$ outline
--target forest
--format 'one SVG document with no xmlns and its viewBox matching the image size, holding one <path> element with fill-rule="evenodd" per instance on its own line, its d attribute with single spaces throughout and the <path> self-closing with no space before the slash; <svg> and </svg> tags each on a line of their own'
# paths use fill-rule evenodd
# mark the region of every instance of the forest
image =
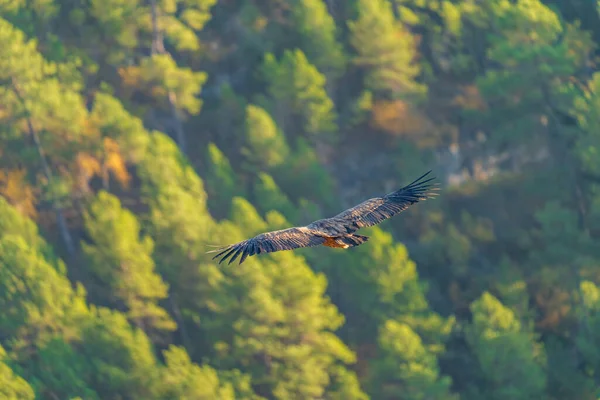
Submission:
<svg viewBox="0 0 600 400">
<path fill-rule="evenodd" d="M 0 0 L 0 399 L 15 400 L 289 400 L 600 400 L 600 36 L 600 2 L 591 0 Z M 307 224 L 403 186 L 432 169 L 440 185 L 439 197 L 416 204 L 389 221 L 359 231 L 371 240 L 348 250 L 319 247 L 251 256 L 242 264 L 217 264 L 206 251 L 268 231 Z"/>
</svg>

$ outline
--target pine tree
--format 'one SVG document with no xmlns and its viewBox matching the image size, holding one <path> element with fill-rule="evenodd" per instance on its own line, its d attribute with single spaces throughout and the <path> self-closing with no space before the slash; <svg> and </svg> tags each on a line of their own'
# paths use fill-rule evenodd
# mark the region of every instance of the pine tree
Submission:
<svg viewBox="0 0 600 400">
<path fill-rule="evenodd" d="M 365 69 L 366 75 L 365 87 L 379 95 L 395 98 L 424 94 L 425 90 L 424 86 L 415 81 L 420 72 L 419 66 L 415 63 L 416 51 L 414 37 L 395 18 L 390 0 L 358 0 L 356 5 L 358 16 L 355 20 L 347 22 L 350 33 L 350 42 L 357 54 L 353 62 Z M 372 39 L 377 36 L 377 40 Z"/>
<path fill-rule="evenodd" d="M 263 214 L 265 215 L 272 210 L 280 212 L 287 220 L 297 222 L 298 212 L 296 207 L 280 189 L 272 177 L 266 173 L 259 173 L 255 184 L 254 193 L 258 207 Z"/>
<path fill-rule="evenodd" d="M 176 326 L 168 313 L 157 304 L 168 296 L 168 288 L 156 272 L 152 255 L 154 244 L 150 237 L 140 237 L 140 226 L 135 216 L 129 211 L 121 208 L 120 199 L 102 190 L 92 202 L 84 215 L 85 228 L 92 243 L 82 243 L 82 250 L 95 281 L 99 282 L 101 287 L 91 296 L 103 304 L 126 310 L 129 319 L 148 333 L 155 334 L 175 330 Z"/>
<path fill-rule="evenodd" d="M 276 125 L 266 110 L 258 106 L 250 104 L 246 108 L 246 146 L 242 149 L 242 153 L 253 167 L 258 170 L 271 170 L 283 164 L 289 154 L 289 149 L 284 136 L 278 129 Z"/>
<path fill-rule="evenodd" d="M 164 386 L 159 397 L 160 399 L 179 400 L 189 399 L 208 400 L 216 399 L 229 400 L 236 399 L 232 385 L 220 385 L 218 373 L 209 367 L 203 366 L 202 367 L 192 363 L 187 352 L 182 347 L 170 346 L 164 353 L 165 362 L 166 364 L 161 373 L 161 384 Z"/>
<path fill-rule="evenodd" d="M 325 89 L 326 77 L 311 64 L 300 49 L 292 50 L 286 50 L 279 61 L 270 52 L 265 57 L 262 69 L 262 75 L 268 83 L 268 93 L 271 97 L 270 108 L 279 125 L 285 132 L 302 133 L 310 135 L 319 135 L 331 136 L 337 129 L 336 119 L 337 117 L 333 102 L 326 93 Z M 303 128 L 298 132 L 297 125 Z"/>
<path fill-rule="evenodd" d="M 79 286 L 77 290 L 73 289 L 66 276 L 45 260 L 43 255 L 29 245 L 22 237 L 4 233 L 0 238 L 0 305 L 4 311 L 0 317 L 0 335 L 5 338 L 4 344 L 9 350 L 26 355 L 31 349 L 42 345 L 56 335 L 67 337 L 77 334 L 76 324 L 88 314 L 83 287 Z"/>
<path fill-rule="evenodd" d="M 0 345 L 0 397 L 7 400 L 35 400 L 35 393 L 29 384 L 21 377 L 16 374 L 9 366 L 6 362 L 8 361 L 6 352 Z"/>
<path fill-rule="evenodd" d="M 186 114 L 197 114 L 202 103 L 196 97 L 206 79 L 206 73 L 193 71 L 189 68 L 178 66 L 173 56 L 167 49 L 168 44 L 174 46 L 175 50 L 183 52 L 198 51 L 200 44 L 196 33 L 201 30 L 210 18 L 210 10 L 217 0 L 180 0 L 164 2 L 153 0 L 137 0 L 129 2 L 118 0 L 103 1 L 93 0 L 88 10 L 89 16 L 81 11 L 71 14 L 72 18 L 77 21 L 79 30 L 86 30 L 86 19 L 91 19 L 97 29 L 92 35 L 99 41 L 97 53 L 105 55 L 101 62 L 118 67 L 124 86 L 134 92 L 139 91 L 157 99 L 157 106 L 165 108 L 170 121 L 166 124 L 173 128 L 179 147 L 186 151 L 186 137 L 183 127 L 183 120 Z M 141 56 L 139 65 L 131 65 L 131 61 Z M 143 51 L 140 55 L 138 50 L 150 50 L 150 57 Z"/>
<path fill-rule="evenodd" d="M 118 50 L 123 53 L 112 55 L 111 59 L 116 61 L 129 56 L 128 52 L 141 47 L 164 46 L 163 40 L 179 51 L 185 51 L 198 50 L 200 45 L 196 32 L 200 31 L 210 19 L 210 10 L 217 0 L 179 0 L 164 2 L 157 2 L 153 0 L 136 0 L 128 2 L 120 0 L 111 0 L 107 1 L 93 0 L 87 10 L 96 21 L 97 27 L 103 31 L 105 41 L 105 46 L 112 41 L 118 46 L 113 46 L 113 51 Z M 156 18 L 160 31 L 155 33 L 151 18 Z M 159 43 L 150 43 L 158 39 Z"/>
<path fill-rule="evenodd" d="M 232 208 L 229 220 L 239 228 L 243 232 L 250 236 L 254 236 L 267 230 L 267 225 L 250 202 L 241 197 L 235 197 L 232 201 Z"/>
<path fill-rule="evenodd" d="M 295 149 L 290 155 L 285 164 L 272 172 L 273 177 L 279 184 L 282 191 L 293 201 L 301 202 L 301 199 L 305 199 L 310 202 L 328 207 L 334 206 L 337 200 L 331 194 L 334 190 L 335 185 L 333 177 L 323 164 L 319 160 L 315 149 L 310 145 L 308 141 L 299 138 L 295 145 Z"/>
<path fill-rule="evenodd" d="M 97 392 L 100 398 L 142 398 L 151 399 L 156 398 L 160 383 L 159 378 L 159 369 L 150 340 L 141 329 L 132 327 L 128 322 L 124 314 L 104 308 L 92 308 L 90 317 L 81 328 L 81 340 L 77 347 L 86 360 L 94 360 L 89 376 L 90 384 Z"/>
<path fill-rule="evenodd" d="M 383 231 L 378 226 L 365 230 L 364 234 L 370 237 L 369 246 L 359 246 L 352 252 L 325 255 L 312 252 L 307 256 L 312 261 L 314 256 L 321 260 L 312 262 L 325 272 L 331 281 L 331 295 L 347 319 L 347 324 L 343 329 L 350 342 L 354 344 L 369 342 L 376 340 L 380 327 L 388 320 L 394 320 L 407 324 L 422 338 L 428 349 L 436 353 L 444 350 L 443 344 L 453 325 L 453 318 L 445 319 L 431 310 L 425 295 L 425 284 L 419 279 L 415 262 L 409 258 L 408 252 L 405 246 L 394 242 L 391 234 Z"/>
<path fill-rule="evenodd" d="M 546 386 L 546 376 L 543 369 L 545 358 L 543 347 L 535 339 L 522 325 L 511 310 L 505 307 L 493 296 L 486 292 L 478 299 L 472 303 L 473 322 L 466 328 L 466 339 L 479 364 L 484 381 L 484 385 L 479 390 L 479 396 L 491 399 L 527 399 L 543 397 Z"/>
<path fill-rule="evenodd" d="M 574 103 L 574 92 L 570 87 L 569 79 L 584 67 L 592 46 L 588 35 L 575 27 L 563 23 L 558 14 L 538 0 L 521 0 L 509 8 L 495 2 L 487 17 L 493 20 L 495 29 L 488 33 L 490 44 L 487 62 L 495 66 L 477 79 L 477 85 L 486 104 L 487 113 L 473 110 L 468 116 L 491 127 L 488 137 L 488 145 L 497 148 L 510 144 L 514 146 L 534 146 L 538 148 L 545 140 L 547 131 L 553 139 L 545 143 L 557 163 L 565 162 L 565 151 L 570 129 L 559 122 L 560 113 L 567 113 Z M 495 110 L 489 113 L 490 105 Z M 522 135 L 526 131 L 534 134 Z"/>
<path fill-rule="evenodd" d="M 37 349 L 35 356 L 24 365 L 24 372 L 28 381 L 32 384 L 39 398 L 64 398 L 71 399 L 79 397 L 83 399 L 101 400 L 96 388 L 92 388 L 93 363 L 81 353 L 77 341 L 66 338 L 55 337 L 41 347 Z M 83 324 L 79 324 L 76 328 L 80 328 Z"/>
<path fill-rule="evenodd" d="M 228 159 L 214 143 L 209 143 L 207 149 L 207 171 L 205 176 L 208 206 L 214 216 L 221 217 L 226 216 L 230 212 L 231 204 L 231 199 L 235 196 L 240 196 L 244 194 L 244 190 L 239 180 Z"/>
<path fill-rule="evenodd" d="M 597 345 L 598 335 L 597 327 L 600 325 L 600 290 L 597 285 L 589 281 L 583 281 L 580 285 L 579 293 L 581 298 L 577 306 L 576 313 L 579 324 L 579 328 L 575 340 L 575 345 L 584 364 L 584 370 L 586 375 L 594 381 L 595 381 L 600 374 L 600 352 Z"/>
<path fill-rule="evenodd" d="M 19 236 L 27 243 L 29 247 L 42 254 L 47 260 L 52 262 L 53 266 L 62 273 L 65 273 L 60 267 L 64 268 L 64 264 L 60 263 L 55 254 L 53 249 L 40 234 L 38 227 L 31 219 L 26 217 L 19 213 L 15 207 L 8 203 L 6 199 L 0 196 L 0 236 L 9 235 Z"/>
<path fill-rule="evenodd" d="M 3 155 L 13 162 L 17 160 L 26 160 L 28 165 L 35 163 L 39 173 L 38 184 L 43 190 L 43 197 L 52 204 L 61 236 L 69 255 L 73 256 L 75 251 L 72 237 L 67 227 L 63 209 L 69 201 L 69 184 L 74 178 L 68 173 L 57 174 L 55 165 L 73 165 L 74 158 L 71 146 L 84 138 L 95 140 L 94 133 L 87 129 L 87 112 L 82 98 L 78 92 L 81 86 L 81 76 L 76 69 L 77 65 L 59 64 L 48 61 L 36 50 L 36 40 L 27 40 L 24 34 L 4 19 L 0 18 L 0 40 L 11 45 L 0 48 L 0 82 L 2 86 L 0 93 L 0 100 L 8 110 L 0 117 L 0 121 L 11 121 L 10 124 L 1 123 L 0 134 L 8 152 Z"/>
<path fill-rule="evenodd" d="M 307 57 L 320 71 L 326 75 L 329 81 L 339 78 L 344 71 L 346 59 L 342 45 L 338 40 L 338 31 L 334 20 L 327 10 L 327 6 L 323 0 L 303 0 L 293 3 L 292 10 L 292 18 L 296 28 L 300 34 L 301 42 L 300 48 L 303 50 Z"/>
<path fill-rule="evenodd" d="M 185 346 L 189 350 L 192 345 L 184 315 L 193 321 L 199 318 L 199 311 L 205 306 L 207 293 L 202 287 L 220 275 L 216 268 L 204 267 L 203 263 L 207 260 L 206 251 L 210 249 L 207 245 L 219 244 L 215 229 L 216 224 L 208 212 L 206 204 L 207 198 L 202 180 L 198 176 L 172 140 L 161 133 L 153 133 L 145 158 L 138 166 L 138 173 L 141 181 L 142 199 L 148 207 L 144 217 L 144 227 L 155 243 L 154 257 L 157 269 L 170 288 L 169 302 Z"/>
<path fill-rule="evenodd" d="M 203 72 L 197 72 L 185 67 L 179 67 L 176 62 L 170 54 L 156 54 L 143 59 L 138 67 L 130 67 L 122 73 L 127 84 L 132 85 L 138 90 L 146 93 L 157 98 L 159 107 L 163 107 L 167 111 L 171 111 L 171 107 L 175 107 L 176 112 L 185 112 L 193 115 L 199 112 L 203 102 L 197 97 L 207 79 L 207 74 Z"/>
<path fill-rule="evenodd" d="M 451 400 L 459 398 L 450 393 L 451 379 L 445 376 L 441 376 L 436 356 L 426 349 L 420 338 L 408 325 L 391 320 L 387 320 L 382 326 L 379 333 L 380 356 L 373 361 L 370 383 L 373 398 L 382 399 L 395 399 L 401 397 L 407 399 L 440 399 Z"/>
<path fill-rule="evenodd" d="M 95 94 L 90 115 L 90 119 L 94 125 L 98 128 L 102 136 L 111 138 L 116 141 L 124 154 L 127 161 L 133 163 L 138 163 L 145 157 L 145 153 L 150 139 L 149 133 L 144 127 L 142 120 L 134 116 L 127 111 L 120 100 L 108 94 L 100 92 Z"/>
<path fill-rule="evenodd" d="M 276 399 L 327 397 L 328 390 L 339 396 L 340 390 L 337 379 L 353 383 L 351 372 L 340 373 L 339 368 L 345 369 L 345 365 L 354 362 L 355 356 L 333 333 L 343 321 L 343 317 L 324 295 L 326 284 L 325 276 L 314 274 L 298 254 L 290 252 L 281 252 L 247 259 L 242 265 L 224 264 L 221 268 L 223 276 L 204 288 L 210 300 L 204 317 L 206 322 L 200 327 L 213 346 L 213 354 L 210 358 L 211 364 L 221 369 L 238 368 L 251 375 L 253 387 L 258 395 Z M 250 204 L 241 199 L 234 199 L 234 205 L 238 203 L 241 211 L 233 215 L 233 221 L 245 230 L 243 235 L 236 227 L 229 224 L 223 225 L 221 234 L 234 241 L 253 234 L 264 223 Z M 353 393 L 350 398 L 363 399 L 361 390 L 349 388 L 348 393 Z"/>
</svg>

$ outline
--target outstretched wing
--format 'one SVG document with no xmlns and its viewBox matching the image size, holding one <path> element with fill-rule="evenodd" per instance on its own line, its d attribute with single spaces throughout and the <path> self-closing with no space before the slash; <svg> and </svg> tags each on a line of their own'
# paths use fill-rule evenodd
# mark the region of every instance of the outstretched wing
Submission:
<svg viewBox="0 0 600 400">
<path fill-rule="evenodd" d="M 342 220 L 349 233 L 361 228 L 375 225 L 403 211 L 413 204 L 434 196 L 436 190 L 430 182 L 436 178 L 425 179 L 431 172 L 431 170 L 408 185 L 396 191 L 381 197 L 369 199 L 356 206 L 336 215 L 333 219 Z"/>
<path fill-rule="evenodd" d="M 229 264 L 230 264 L 241 255 L 239 265 L 249 256 L 257 254 L 296 249 L 306 247 L 311 247 L 323 244 L 326 238 L 318 235 L 318 233 L 305 227 L 294 227 L 287 229 L 264 233 L 253 238 L 210 252 L 219 252 L 212 258 L 215 259 L 221 257 L 219 264 L 231 257 Z"/>
</svg>

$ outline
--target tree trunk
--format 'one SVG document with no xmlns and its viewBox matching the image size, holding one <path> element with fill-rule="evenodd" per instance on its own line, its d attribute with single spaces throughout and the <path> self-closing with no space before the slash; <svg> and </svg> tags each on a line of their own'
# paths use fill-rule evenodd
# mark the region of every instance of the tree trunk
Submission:
<svg viewBox="0 0 600 400">
<path fill-rule="evenodd" d="M 53 179 L 52 172 L 46 159 L 45 153 L 42 146 L 37 132 L 34 127 L 29 114 L 29 111 L 26 107 L 25 102 L 15 82 L 13 80 L 12 85 L 13 91 L 25 109 L 26 115 L 26 120 L 29 133 L 32 138 L 37 150 L 42 166 L 43 172 L 48 182 L 52 183 Z M 54 200 L 52 200 L 52 206 L 56 215 L 57 224 L 66 248 L 68 254 L 71 259 L 75 256 L 75 248 L 72 237 L 68 229 L 62 208 L 56 204 Z"/>
<path fill-rule="evenodd" d="M 171 114 L 174 122 L 174 126 L 177 142 L 181 152 L 185 154 L 186 152 L 185 133 L 183 129 L 183 124 L 177 108 L 177 98 L 174 92 L 167 88 L 167 94 L 168 100 L 171 110 Z M 158 23 L 159 15 L 159 10 L 155 0 L 151 0 L 151 14 L 153 34 L 151 50 L 151 54 L 168 54 L 164 46 L 164 37 Z"/>
</svg>

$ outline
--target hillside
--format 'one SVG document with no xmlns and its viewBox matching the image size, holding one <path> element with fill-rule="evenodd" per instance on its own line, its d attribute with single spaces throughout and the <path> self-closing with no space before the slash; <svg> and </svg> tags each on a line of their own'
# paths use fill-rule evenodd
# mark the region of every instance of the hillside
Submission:
<svg viewBox="0 0 600 400">
<path fill-rule="evenodd" d="M 596 400 L 600 394 L 600 183 L 600 5 L 592 1 L 488 0 L 0 0 L 0 399 L 156 399 L 501 400 Z M 366 244 L 345 251 L 321 247 L 249 257 L 243 264 L 216 264 L 206 251 L 267 231 L 310 222 L 405 185 L 432 168 L 442 187 L 439 197 L 415 205 L 393 219 L 359 232 L 371 237 Z"/>
</svg>

